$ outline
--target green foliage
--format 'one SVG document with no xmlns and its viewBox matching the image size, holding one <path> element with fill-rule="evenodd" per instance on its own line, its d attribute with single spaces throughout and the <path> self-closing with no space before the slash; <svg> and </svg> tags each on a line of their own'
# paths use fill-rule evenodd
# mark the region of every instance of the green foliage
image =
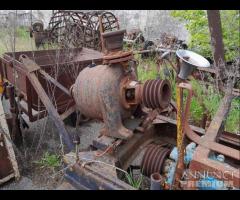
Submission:
<svg viewBox="0 0 240 200">
<path fill-rule="evenodd" d="M 192 120 L 196 123 L 199 124 L 202 118 L 203 112 L 204 112 L 203 108 L 200 104 L 196 97 L 193 97 L 192 99 L 190 111 Z"/>
<path fill-rule="evenodd" d="M 204 86 L 199 84 L 197 80 L 191 80 L 191 83 L 193 87 L 194 92 L 196 93 L 197 97 L 193 97 L 191 104 L 191 118 L 193 119 L 194 123 L 199 124 L 203 116 L 204 111 L 206 113 L 213 119 L 213 118 L 219 107 L 223 96 L 218 93 L 214 87 L 210 86 L 207 88 Z M 232 102 L 231 108 L 226 120 L 225 126 L 225 130 L 229 132 L 235 133 L 239 133 L 240 111 L 240 100 L 239 98 L 235 98 Z"/>
<path fill-rule="evenodd" d="M 29 33 L 25 27 L 20 27 L 16 29 L 16 36 L 20 38 L 26 38 L 30 39 Z"/>
<path fill-rule="evenodd" d="M 196 95 L 192 99 L 190 111 L 191 111 L 191 116 L 195 123 L 198 124 L 201 120 L 203 116 L 203 113 L 205 113 L 210 116 L 211 119 L 215 114 L 218 108 L 222 97 L 212 86 L 208 86 L 208 88 L 205 87 L 205 85 L 200 85 L 198 81 L 193 79 L 191 82 L 193 89 L 193 90 Z"/>
<path fill-rule="evenodd" d="M 225 126 L 225 130 L 231 132 L 236 133 L 240 133 L 240 99 L 235 98 L 232 102 L 230 111 L 228 116 L 227 119 Z"/>
<path fill-rule="evenodd" d="M 219 107 L 221 100 L 224 97 L 218 93 L 216 89 L 212 86 L 208 86 L 208 88 L 204 85 L 199 85 L 199 81 L 192 79 L 191 82 L 193 90 L 196 95 L 192 97 L 192 100 L 190 110 L 190 117 L 193 124 L 199 126 L 202 120 L 204 112 L 212 119 Z M 134 57 L 139 61 L 138 70 L 138 74 L 139 80 L 144 81 L 148 79 L 156 79 L 157 75 L 156 65 L 154 59 L 151 58 L 142 60 L 139 55 Z M 240 110 L 236 105 L 240 105 L 240 100 L 234 100 L 232 104 L 231 110 L 227 119 L 225 129 L 230 132 L 236 133 L 239 132 Z M 171 66 L 167 65 L 161 67 L 160 74 L 160 78 L 163 79 L 167 78 L 170 82 L 172 87 L 172 99 L 176 102 L 176 88 L 175 73 L 173 73 L 173 77 L 165 77 L 163 71 L 165 67 L 171 70 Z M 184 90 L 184 99 L 186 99 L 187 92 Z M 143 68 L 148 65 L 150 69 Z"/>
<path fill-rule="evenodd" d="M 190 49 L 206 57 L 212 57 L 212 52 L 211 48 L 210 35 L 208 25 L 207 12 L 203 10 L 180 10 L 176 11 L 172 11 L 171 14 L 174 17 L 185 23 L 187 29 L 191 35 L 190 39 L 188 43 Z M 240 38 L 239 33 L 239 25 L 240 15 L 238 10 L 224 10 L 220 11 L 222 27 L 222 31 L 223 39 L 225 50 L 225 57 L 226 61 L 233 60 L 239 55 Z"/>
<path fill-rule="evenodd" d="M 133 187 L 137 189 L 140 189 L 143 179 L 143 175 L 141 173 L 140 175 L 137 179 L 135 178 L 134 177 L 132 172 L 131 169 L 129 175 L 127 172 L 126 176 L 128 183 Z"/>
<path fill-rule="evenodd" d="M 38 161 L 33 162 L 38 165 L 42 168 L 51 168 L 53 169 L 61 166 L 61 163 L 60 156 L 53 154 L 48 153 L 50 152 L 45 152 L 41 159 Z"/>
<path fill-rule="evenodd" d="M 27 51 L 36 50 L 35 43 L 33 38 L 30 38 L 29 33 L 26 28 L 22 27 L 20 27 L 16 29 L 15 52 L 16 51 Z M 1 55 L 6 52 L 12 52 L 13 50 L 14 27 L 9 28 L 7 27 L 5 28 L 0 28 L 0 55 Z"/>
<path fill-rule="evenodd" d="M 139 62 L 138 69 L 137 67 L 138 71 L 138 78 L 140 81 L 144 81 L 148 79 L 156 79 L 157 76 L 156 63 L 154 60 L 154 59 L 149 58 L 147 59 L 141 59 L 140 55 L 139 55 L 135 57 Z"/>
</svg>

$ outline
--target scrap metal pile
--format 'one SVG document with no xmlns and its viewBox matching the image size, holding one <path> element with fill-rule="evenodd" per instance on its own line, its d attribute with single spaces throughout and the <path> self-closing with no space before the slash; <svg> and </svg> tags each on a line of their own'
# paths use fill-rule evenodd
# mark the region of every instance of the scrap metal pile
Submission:
<svg viewBox="0 0 240 200">
<path fill-rule="evenodd" d="M 170 81 L 166 79 L 152 79 L 142 82 L 137 79 L 137 65 L 133 51 L 123 51 L 123 40 L 126 30 L 115 30 L 113 31 L 102 31 L 100 35 L 84 35 L 85 43 L 90 38 L 88 45 L 92 47 L 102 43 L 102 52 L 86 48 L 78 48 L 55 50 L 47 50 L 28 52 L 5 53 L 1 59 L 0 72 L 4 87 L 2 99 L 10 104 L 9 108 L 4 110 L 8 115 L 8 125 L 11 130 L 11 122 L 18 126 L 20 117 L 23 112 L 28 115 L 31 122 L 48 115 L 53 121 L 64 143 L 67 152 L 64 156 L 65 172 L 65 180 L 78 189 L 136 189 L 126 181 L 126 172 L 133 168 L 140 169 L 142 175 L 150 179 L 152 190 L 169 189 L 239 189 L 240 171 L 239 136 L 224 131 L 224 123 L 230 108 L 233 95 L 230 91 L 226 93 L 216 114 L 207 130 L 188 124 L 190 106 L 193 90 L 187 79 L 197 67 L 210 68 L 209 62 L 201 56 L 188 50 L 177 50 L 175 56 L 178 61 L 173 67 L 176 74 L 176 103 L 172 100 L 173 96 Z M 72 136 L 66 130 L 63 120 L 78 111 L 85 117 L 98 120 L 103 122 L 102 128 L 87 150 L 79 151 L 80 139 L 78 135 Z M 15 142 L 21 140 L 21 128 L 11 131 L 11 138 L 18 138 Z M 133 162 L 142 151 L 144 154 L 139 165 L 133 167 Z M 81 17 L 89 23 L 94 19 Z M 183 91 L 187 91 L 187 97 L 183 98 Z M 92 17 L 100 16 L 97 11 Z M 91 27 L 98 27 L 97 22 Z M 89 26 L 85 24 L 85 32 Z M 51 100 L 53 95 L 56 101 Z M 0 160 L 1 166 L 5 163 Z M 98 43 L 94 38 L 98 37 Z M 53 91 L 48 89 L 55 87 Z M 59 70 L 55 71 L 57 65 Z M 15 54 L 15 59 L 11 56 Z"/>
<path fill-rule="evenodd" d="M 67 48 L 74 47 L 85 47 L 92 48 L 96 50 L 101 50 L 101 41 L 100 37 L 102 32 L 118 30 L 119 26 L 117 18 L 110 12 L 102 11 L 93 11 L 85 12 L 79 11 L 75 11 L 57 10 L 59 11 L 54 11 L 50 19 L 47 29 L 44 30 L 43 22 L 39 21 L 33 22 L 30 32 L 30 36 L 35 38 L 35 42 L 37 47 L 46 43 L 56 43 L 63 47 Z"/>
</svg>

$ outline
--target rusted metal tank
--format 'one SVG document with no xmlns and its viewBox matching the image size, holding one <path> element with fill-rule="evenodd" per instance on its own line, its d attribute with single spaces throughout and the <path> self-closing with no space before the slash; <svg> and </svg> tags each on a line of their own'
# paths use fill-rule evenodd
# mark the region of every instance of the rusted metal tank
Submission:
<svg viewBox="0 0 240 200">
<path fill-rule="evenodd" d="M 71 90 L 73 97 L 78 108 L 82 114 L 88 117 L 103 120 L 105 125 L 102 134 L 116 138 L 125 139 L 129 139 L 133 134 L 131 130 L 125 128 L 122 124 L 123 119 L 131 116 L 131 115 L 138 105 L 142 103 L 147 107 L 153 109 L 164 108 L 168 106 L 170 102 L 171 92 L 170 85 L 167 81 L 157 80 L 150 80 L 146 83 L 142 84 L 137 80 L 136 69 L 136 62 L 134 62 L 133 53 L 130 51 L 123 51 L 123 37 L 126 30 L 118 30 L 118 31 L 103 33 L 102 36 L 104 47 L 103 65 L 91 66 L 86 68 L 80 72 Z"/>
<path fill-rule="evenodd" d="M 99 65 L 91 68 L 89 67 L 85 68 L 79 75 L 77 78 L 72 91 L 77 107 L 80 111 L 84 115 L 89 117 L 99 119 L 104 119 L 106 131 L 104 134 L 114 136 L 118 138 L 126 138 L 131 137 L 132 133 L 122 125 L 122 118 L 129 117 L 131 114 L 131 109 L 127 109 L 122 107 L 120 103 L 120 83 L 124 76 L 124 70 L 120 64 L 116 64 L 111 67 L 107 65 Z"/>
</svg>

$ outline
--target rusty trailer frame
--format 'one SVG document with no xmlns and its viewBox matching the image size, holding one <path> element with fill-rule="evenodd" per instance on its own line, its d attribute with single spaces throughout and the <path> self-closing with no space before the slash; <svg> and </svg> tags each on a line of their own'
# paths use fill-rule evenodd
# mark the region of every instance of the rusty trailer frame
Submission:
<svg viewBox="0 0 240 200">
<path fill-rule="evenodd" d="M 56 86 L 54 90 L 54 96 L 56 100 L 56 107 L 59 113 L 62 114 L 67 110 L 74 105 L 73 100 L 67 93 L 66 95 L 66 89 L 63 94 L 63 88 L 70 89 L 75 80 L 71 73 L 75 72 L 77 74 L 85 67 L 94 62 L 99 65 L 102 61 L 102 53 L 90 49 L 84 48 L 79 48 L 77 49 L 72 49 L 66 50 L 62 49 L 58 50 L 51 50 L 31 51 L 11 53 L 5 53 L 0 59 L 0 70 L 2 82 L 6 81 L 10 84 L 14 85 L 18 91 L 19 95 L 22 96 L 21 110 L 28 115 L 30 122 L 35 121 L 45 116 L 46 116 L 46 110 L 42 102 L 40 102 L 36 91 L 31 84 L 29 78 L 27 77 L 28 73 L 23 64 L 20 62 L 19 57 L 23 54 L 33 59 L 36 63 L 40 67 L 41 71 L 37 73 L 38 79 L 46 92 L 51 96 L 51 92 L 48 88 Z M 58 74 L 56 73 L 57 67 L 60 69 L 61 68 L 66 70 Z M 56 81 L 52 80 L 57 76 Z M 60 83 L 63 87 L 59 86 Z"/>
</svg>

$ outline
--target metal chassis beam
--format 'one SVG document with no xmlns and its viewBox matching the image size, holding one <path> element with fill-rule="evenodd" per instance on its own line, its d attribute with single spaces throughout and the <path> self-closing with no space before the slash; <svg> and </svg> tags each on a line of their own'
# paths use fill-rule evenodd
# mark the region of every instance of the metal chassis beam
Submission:
<svg viewBox="0 0 240 200">
<path fill-rule="evenodd" d="M 107 174 L 101 173 L 99 172 L 94 168 L 88 165 L 83 167 L 80 167 L 80 165 L 76 163 L 73 167 L 73 169 L 71 170 L 67 170 L 65 173 L 65 179 L 71 183 L 72 185 L 78 189 L 93 190 L 132 190 L 136 189 L 134 188 L 130 185 L 127 184 L 116 177 L 107 176 Z"/>
<path fill-rule="evenodd" d="M 230 107 L 232 99 L 232 95 L 225 95 L 216 114 L 209 127 L 204 137 L 199 140 L 200 142 L 194 154 L 191 162 L 189 168 L 191 172 L 216 172 L 211 174 L 217 178 L 217 174 L 220 173 L 224 174 L 224 178 L 228 181 L 232 181 L 232 186 L 239 188 L 240 186 L 240 170 L 227 164 L 216 161 L 209 158 L 210 153 L 213 152 L 213 144 L 217 144 L 218 137 L 219 133 L 223 130 L 225 120 L 228 114 Z M 217 152 L 237 160 L 239 163 L 240 157 L 239 150 L 233 149 L 222 145 L 217 147 L 219 148 Z M 188 127 L 187 131 L 187 135 L 190 136 L 190 139 L 196 138 L 196 135 L 193 137 L 192 133 Z M 191 179 L 194 181 L 197 179 L 193 178 Z"/>
<path fill-rule="evenodd" d="M 80 160 L 76 160 L 76 154 L 72 152 L 63 156 L 64 163 L 69 167 L 65 167 L 65 179 L 77 189 L 94 190 L 134 190 L 135 188 L 121 180 L 117 176 L 115 165 L 115 157 L 112 155 L 104 155 L 100 157 L 95 157 L 96 151 L 85 151 L 78 154 Z M 101 166 L 99 168 L 99 161 Z"/>
<path fill-rule="evenodd" d="M 233 97 L 232 95 L 225 95 L 225 97 L 223 98 L 218 110 L 207 131 L 204 137 L 202 138 L 191 130 L 191 128 L 187 124 L 186 130 L 186 134 L 188 138 L 199 145 L 200 145 L 208 149 L 224 155 L 239 161 L 240 159 L 240 155 L 238 150 L 234 149 L 218 143 L 217 142 L 216 140 L 219 134 L 223 129 L 224 125 L 224 122 L 228 114 L 231 105 L 231 101 Z"/>
</svg>

